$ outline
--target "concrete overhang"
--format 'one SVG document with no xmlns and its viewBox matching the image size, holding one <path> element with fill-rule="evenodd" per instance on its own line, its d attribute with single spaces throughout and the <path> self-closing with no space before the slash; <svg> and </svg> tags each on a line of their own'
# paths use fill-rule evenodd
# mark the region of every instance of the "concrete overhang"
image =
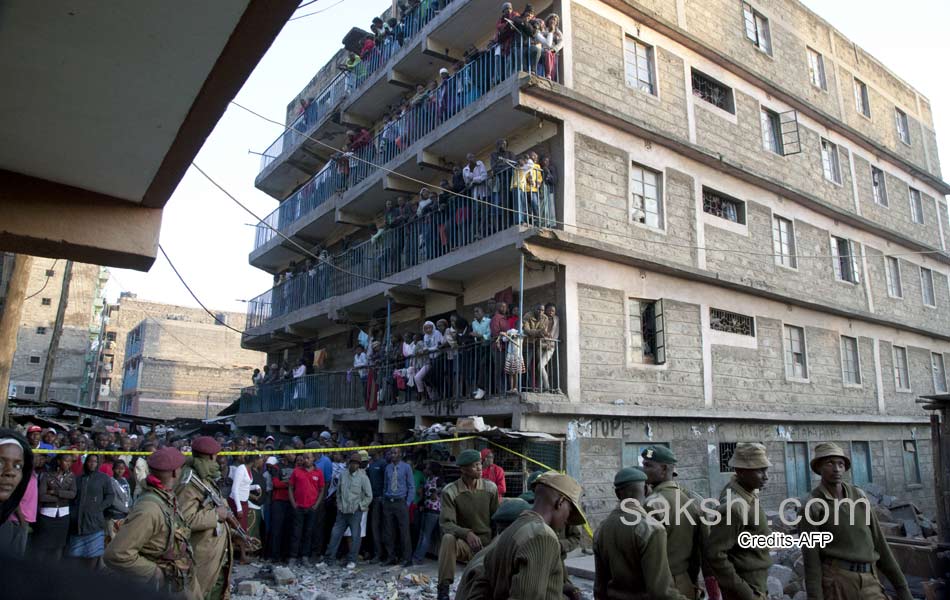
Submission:
<svg viewBox="0 0 950 600">
<path fill-rule="evenodd" d="M 163 207 L 222 114 L 296 8 L 297 0 L 227 0 L 105 3 L 94 0 L 74 0 L 68 3 L 12 2 L 0 4 L 0 78 L 8 83 L 0 102 L 0 231 L 0 249 L 146 271 L 155 260 Z"/>
</svg>

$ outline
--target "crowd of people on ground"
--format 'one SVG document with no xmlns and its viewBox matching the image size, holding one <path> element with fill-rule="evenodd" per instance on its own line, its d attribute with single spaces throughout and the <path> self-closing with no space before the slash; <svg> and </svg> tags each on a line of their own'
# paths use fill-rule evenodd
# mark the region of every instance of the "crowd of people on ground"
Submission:
<svg viewBox="0 0 950 600">
<path fill-rule="evenodd" d="M 343 432 L 317 431 L 306 441 L 298 436 L 283 444 L 272 437 L 215 435 L 173 441 L 151 432 L 141 436 L 110 428 L 89 435 L 78 429 L 62 432 L 30 425 L 25 432 L 0 429 L 0 554 L 6 562 L 24 556 L 43 563 L 54 582 L 61 558 L 90 570 L 104 566 L 119 574 L 191 600 L 229 597 L 236 546 L 240 560 L 257 551 L 260 560 L 325 569 L 336 563 L 350 571 L 367 560 L 408 567 L 432 554 L 438 557 L 437 600 L 449 600 L 459 562 L 464 564 L 455 599 L 492 598 L 580 599 L 582 595 L 566 574 L 565 557 L 581 543 L 583 489 L 574 478 L 557 471 L 532 472 L 518 498 L 509 498 L 505 471 L 495 463 L 492 449 L 461 449 L 452 457 L 444 442 L 428 447 L 416 443 L 411 456 L 403 455 L 402 444 L 347 451 L 368 440 L 349 440 Z M 641 451 L 639 466 L 620 469 L 612 480 L 618 504 L 593 532 L 594 600 L 764 598 L 769 593 L 769 545 L 743 542 L 744 536 L 769 536 L 773 533 L 757 492 L 768 483 L 771 464 L 764 444 L 738 442 L 727 465 L 735 472 L 713 505 L 676 481 L 677 457 L 669 446 L 652 444 Z M 809 596 L 836 598 L 885 598 L 879 576 L 886 576 L 900 600 L 912 600 L 909 586 L 862 491 L 844 479 L 852 464 L 847 452 L 835 443 L 819 443 L 811 454 L 810 469 L 821 478 L 800 513 L 799 532 L 832 534 L 825 544 L 803 545 L 804 585 Z"/>
<path fill-rule="evenodd" d="M 556 305 L 551 302 L 538 302 L 521 318 L 519 308 L 510 294 L 502 293 L 500 299 L 473 307 L 471 321 L 457 311 L 424 322 L 420 330 L 393 330 L 387 342 L 385 330 L 377 324 L 359 328 L 347 381 L 356 388 L 367 409 L 375 410 L 378 404 L 394 404 L 418 400 L 428 403 L 474 398 L 479 401 L 489 395 L 517 394 L 524 392 L 556 393 L 560 392 L 556 356 L 560 334 L 559 318 Z M 275 363 L 253 371 L 252 380 L 256 393 L 264 393 L 278 385 L 283 409 L 294 409 L 298 400 L 308 398 L 308 385 L 304 377 L 321 371 L 303 357 L 293 366 Z"/>
</svg>

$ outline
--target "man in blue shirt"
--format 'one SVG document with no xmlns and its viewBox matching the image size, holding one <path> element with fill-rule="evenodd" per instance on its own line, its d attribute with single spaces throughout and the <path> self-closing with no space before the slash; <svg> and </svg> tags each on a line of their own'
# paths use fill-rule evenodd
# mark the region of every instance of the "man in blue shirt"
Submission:
<svg viewBox="0 0 950 600">
<path fill-rule="evenodd" d="M 385 551 L 383 541 L 383 518 L 382 511 L 385 476 L 387 463 L 383 450 L 374 450 L 370 452 L 371 460 L 366 468 L 366 473 L 370 481 L 373 496 L 368 516 L 370 533 L 373 542 L 374 560 L 383 561 L 385 557 Z"/>
<path fill-rule="evenodd" d="M 383 509 L 384 535 L 386 542 L 386 549 L 389 556 L 388 565 L 396 565 L 401 562 L 404 567 L 412 566 L 411 559 L 411 544 L 409 526 L 409 506 L 415 496 L 415 488 L 412 470 L 409 464 L 402 460 L 400 448 L 393 448 L 390 464 L 386 466 L 385 472 L 383 496 Z M 400 551 L 396 551 L 396 538 L 398 534 L 400 544 Z"/>
</svg>

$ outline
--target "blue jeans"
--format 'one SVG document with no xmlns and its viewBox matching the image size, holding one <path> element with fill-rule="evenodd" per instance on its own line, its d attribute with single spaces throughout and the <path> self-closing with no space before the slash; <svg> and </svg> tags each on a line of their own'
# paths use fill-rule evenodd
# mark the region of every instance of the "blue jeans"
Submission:
<svg viewBox="0 0 950 600">
<path fill-rule="evenodd" d="M 349 514 L 337 512 L 331 535 L 330 543 L 327 550 L 326 561 L 329 562 L 335 560 L 344 532 L 349 528 L 351 533 L 351 538 L 350 549 L 348 557 L 349 562 L 356 563 L 361 543 L 361 526 L 362 512 L 358 510 Z"/>
<path fill-rule="evenodd" d="M 421 514 L 421 522 L 418 541 L 416 549 L 413 555 L 413 560 L 420 563 L 425 557 L 427 553 L 434 535 L 438 528 L 440 513 L 427 511 Z"/>
</svg>

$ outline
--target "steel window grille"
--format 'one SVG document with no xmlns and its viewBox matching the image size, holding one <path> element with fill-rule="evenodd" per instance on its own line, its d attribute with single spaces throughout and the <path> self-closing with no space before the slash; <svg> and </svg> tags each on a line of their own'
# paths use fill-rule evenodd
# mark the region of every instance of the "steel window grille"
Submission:
<svg viewBox="0 0 950 600">
<path fill-rule="evenodd" d="M 858 353 L 858 346 L 857 339 L 849 336 L 841 336 L 841 350 L 843 379 L 845 384 L 853 385 L 857 385 L 861 384 L 860 363 Z"/>
<path fill-rule="evenodd" d="M 655 228 L 663 228 L 664 220 L 662 200 L 661 178 L 660 173 L 634 163 L 631 167 L 630 177 L 631 197 L 631 206 L 630 210 L 631 220 Z"/>
<path fill-rule="evenodd" d="M 743 11 L 745 30 L 747 38 L 753 42 L 756 47 L 767 54 L 771 55 L 772 51 L 770 36 L 769 22 L 767 18 L 757 11 L 753 9 L 749 3 L 743 1 Z"/>
<path fill-rule="evenodd" d="M 654 48 L 634 38 L 627 36 L 624 42 L 625 75 L 626 85 L 656 96 L 655 59 Z"/>
<path fill-rule="evenodd" d="M 837 146 L 833 143 L 825 139 L 821 139 L 821 153 L 823 172 L 825 179 L 837 184 L 842 184 L 840 165 Z"/>
<path fill-rule="evenodd" d="M 909 374 L 906 348 L 897 346 L 893 346 L 894 377 L 896 388 L 900 390 L 910 390 Z"/>
<path fill-rule="evenodd" d="M 931 270 L 927 268 L 921 267 L 920 272 L 922 299 L 925 306 L 936 307 L 934 286 L 933 279 L 933 274 Z"/>
<path fill-rule="evenodd" d="M 703 188 L 703 210 L 707 213 L 740 224 L 745 224 L 746 219 L 744 202 L 723 195 L 713 190 Z"/>
<path fill-rule="evenodd" d="M 806 355 L 804 331 L 801 327 L 785 325 L 785 353 L 787 374 L 791 377 L 801 379 L 807 379 L 808 375 L 807 359 Z"/>
<path fill-rule="evenodd" d="M 40 362 L 40 357 L 38 356 L 30 356 L 29 359 L 29 363 L 32 364 L 39 364 Z"/>
<path fill-rule="evenodd" d="M 888 207 L 888 200 L 885 176 L 883 171 L 877 167 L 871 166 L 871 174 L 873 197 L 875 203 L 884 207 Z"/>
<path fill-rule="evenodd" d="M 755 322 L 754 317 L 715 308 L 710 308 L 710 328 L 714 330 L 741 335 L 755 337 Z"/>
<path fill-rule="evenodd" d="M 50 306 L 51 304 L 51 298 L 42 298 L 41 301 L 41 305 L 44 306 Z"/>
<path fill-rule="evenodd" d="M 737 443 L 735 442 L 719 442 L 719 471 L 722 473 L 728 473 L 733 472 L 736 470 L 728 464 L 734 453 Z"/>
<path fill-rule="evenodd" d="M 916 224 L 924 224 L 924 213 L 921 195 L 920 191 L 914 188 L 909 188 L 909 197 L 912 221 Z"/>
<path fill-rule="evenodd" d="M 809 71 L 810 79 L 813 85 L 823 90 L 827 90 L 827 83 L 823 55 L 809 47 L 807 50 Z"/>
<path fill-rule="evenodd" d="M 855 77 L 854 82 L 855 105 L 857 111 L 868 118 L 871 116 L 869 101 L 868 89 L 865 83 Z"/>
<path fill-rule="evenodd" d="M 33 386 L 25 386 L 24 389 L 24 394 L 27 395 L 34 395 L 36 392 L 36 388 Z"/>
<path fill-rule="evenodd" d="M 778 216 L 773 216 L 773 247 L 776 264 L 791 268 L 797 268 L 796 246 L 795 241 L 793 224 L 791 220 Z"/>
<path fill-rule="evenodd" d="M 911 143 L 908 119 L 907 114 L 898 108 L 895 108 L 895 113 L 896 125 L 899 138 L 902 142 L 909 145 Z"/>
<path fill-rule="evenodd" d="M 896 298 L 902 298 L 902 283 L 899 259 L 897 257 L 889 256 L 885 258 L 885 271 L 887 287 L 889 296 Z"/>
<path fill-rule="evenodd" d="M 734 98 L 732 89 L 718 81 L 692 68 L 691 74 L 692 86 L 693 95 L 730 113 L 735 114 L 735 109 Z"/>
</svg>

